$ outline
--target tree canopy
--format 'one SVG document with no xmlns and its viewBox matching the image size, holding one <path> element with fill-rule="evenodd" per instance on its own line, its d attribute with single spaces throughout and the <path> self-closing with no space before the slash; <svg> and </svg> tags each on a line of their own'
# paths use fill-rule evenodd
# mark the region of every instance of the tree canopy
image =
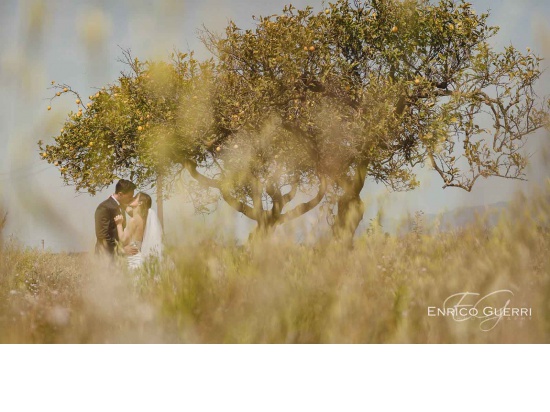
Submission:
<svg viewBox="0 0 550 412">
<path fill-rule="evenodd" d="M 455 187 L 470 191 L 478 178 L 494 176 L 522 179 L 527 162 L 523 149 L 527 136 L 548 123 L 548 103 L 536 97 L 535 82 L 540 76 L 540 58 L 529 51 L 524 55 L 512 46 L 496 52 L 488 42 L 499 30 L 487 25 L 488 14 L 476 14 L 470 3 L 446 0 L 433 4 L 426 0 L 376 0 L 358 1 L 339 0 L 320 12 L 286 6 L 281 15 L 258 17 L 254 29 L 241 30 L 232 21 L 221 35 L 204 30 L 201 38 L 212 54 L 211 60 L 197 61 L 192 54 L 173 53 L 170 62 L 139 61 L 126 52 L 127 72 L 92 96 L 86 106 L 76 92 L 64 84 L 55 85 L 56 98 L 65 93 L 75 93 L 80 111 L 71 112 L 54 144 L 40 144 L 43 158 L 59 167 L 65 183 L 92 194 L 121 177 L 128 177 L 141 186 L 152 185 L 160 173 L 172 182 L 186 170 L 194 204 L 199 211 L 204 211 L 220 197 L 236 210 L 257 222 L 259 229 L 269 229 L 305 213 L 322 204 L 328 212 L 337 234 L 353 234 L 364 214 L 360 194 L 368 178 L 386 185 L 393 190 L 410 190 L 418 186 L 415 169 L 428 164 L 442 179 L 443 187 Z"/>
</svg>

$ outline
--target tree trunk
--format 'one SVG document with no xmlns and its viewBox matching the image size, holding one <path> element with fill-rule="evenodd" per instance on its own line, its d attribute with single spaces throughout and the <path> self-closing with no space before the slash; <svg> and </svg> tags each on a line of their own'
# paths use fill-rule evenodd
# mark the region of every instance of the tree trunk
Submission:
<svg viewBox="0 0 550 412">
<path fill-rule="evenodd" d="M 249 241 L 262 239 L 270 235 L 277 223 L 279 216 L 274 216 L 274 210 L 264 210 L 264 207 L 262 199 L 262 187 L 256 181 L 252 195 L 253 209 L 254 210 L 253 217 L 257 224 L 256 228 L 251 232 L 248 239 Z"/>
<path fill-rule="evenodd" d="M 263 239 L 270 236 L 274 231 L 277 226 L 277 224 L 273 222 L 273 223 L 265 221 L 261 219 L 257 221 L 257 226 L 250 233 L 248 238 L 248 242 Z"/>
<path fill-rule="evenodd" d="M 360 190 L 352 193 L 346 193 L 338 202 L 338 210 L 337 215 L 333 229 L 334 229 L 334 235 L 338 238 L 348 238 L 348 240 L 353 239 L 354 234 L 362 219 L 365 211 L 365 207 L 363 202 L 359 195 Z"/>
<path fill-rule="evenodd" d="M 364 186 L 367 169 L 367 164 L 360 164 L 357 168 L 353 176 L 340 183 L 340 187 L 344 188 L 344 194 L 338 200 L 338 209 L 337 214 L 333 228 L 333 233 L 336 238 L 347 240 L 351 242 L 356 231 L 363 217 L 365 210 L 365 206 L 360 196 L 360 194 Z"/>
</svg>

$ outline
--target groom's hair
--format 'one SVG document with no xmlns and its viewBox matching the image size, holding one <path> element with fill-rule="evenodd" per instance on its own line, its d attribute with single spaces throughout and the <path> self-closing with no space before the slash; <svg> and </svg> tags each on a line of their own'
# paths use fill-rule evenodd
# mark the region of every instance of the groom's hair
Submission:
<svg viewBox="0 0 550 412">
<path fill-rule="evenodd" d="M 136 189 L 136 185 L 130 181 L 123 179 L 122 179 L 117 182 L 115 190 L 115 193 L 122 193 L 124 194 L 132 192 Z"/>
</svg>

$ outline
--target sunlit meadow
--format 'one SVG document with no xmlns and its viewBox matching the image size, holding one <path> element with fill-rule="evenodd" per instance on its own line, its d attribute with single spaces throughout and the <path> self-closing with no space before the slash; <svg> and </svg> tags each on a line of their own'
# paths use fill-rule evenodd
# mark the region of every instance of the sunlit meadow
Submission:
<svg viewBox="0 0 550 412">
<path fill-rule="evenodd" d="M 400 236 L 389 236 L 379 229 L 359 237 L 353 247 L 329 240 L 320 240 L 314 245 L 301 245 L 283 235 L 241 246 L 212 238 L 198 243 L 171 245 L 164 261 L 139 272 L 128 272 L 122 264 L 116 268 L 102 266 L 90 256 L 46 253 L 35 249 L 26 249 L 8 240 L 4 245 L 1 257 L 0 341 L 44 343 L 171 342 L 216 343 L 520 343 L 549 342 L 550 338 L 550 187 L 529 199 L 519 198 L 492 229 L 480 216 L 477 222 L 464 229 L 427 235 L 421 227 Z M 503 289 L 512 290 L 511 306 L 532 308 L 529 317 L 502 318 L 490 331 L 481 331 L 479 318 L 458 322 L 449 317 L 429 317 L 428 306 L 440 306 L 451 294 L 468 291 L 484 294 Z"/>
</svg>

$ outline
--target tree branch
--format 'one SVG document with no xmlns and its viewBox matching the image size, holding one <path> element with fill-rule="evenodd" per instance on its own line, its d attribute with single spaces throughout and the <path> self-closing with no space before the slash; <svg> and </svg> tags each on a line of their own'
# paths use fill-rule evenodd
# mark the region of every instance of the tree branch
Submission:
<svg viewBox="0 0 550 412">
<path fill-rule="evenodd" d="M 249 206 L 240 201 L 230 194 L 230 192 L 221 185 L 219 181 L 206 177 L 197 170 L 198 166 L 196 163 L 188 159 L 182 162 L 184 167 L 197 182 L 203 186 L 215 188 L 219 190 L 224 200 L 238 212 L 243 213 L 247 217 L 253 220 L 257 220 L 253 209 Z"/>
<path fill-rule="evenodd" d="M 325 195 L 327 190 L 327 182 L 324 176 L 319 177 L 320 181 L 319 189 L 317 195 L 312 199 L 307 202 L 298 205 L 293 209 L 281 215 L 281 221 L 282 223 L 296 218 L 308 212 L 317 206 L 321 202 Z"/>
</svg>

